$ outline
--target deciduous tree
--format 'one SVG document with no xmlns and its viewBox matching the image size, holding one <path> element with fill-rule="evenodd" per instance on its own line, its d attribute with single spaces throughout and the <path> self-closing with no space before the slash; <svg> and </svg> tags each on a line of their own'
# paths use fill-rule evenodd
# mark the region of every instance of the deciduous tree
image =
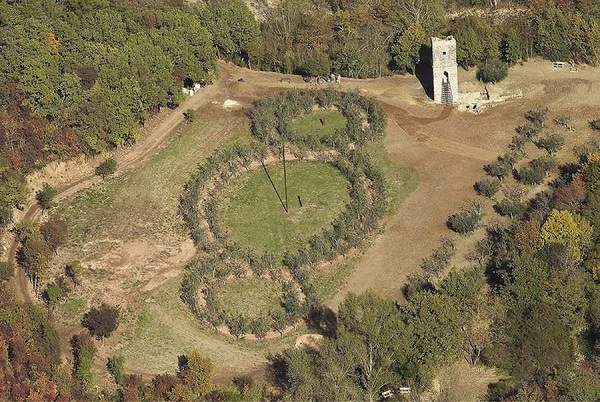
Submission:
<svg viewBox="0 0 600 402">
<path fill-rule="evenodd" d="M 495 84 L 503 80 L 507 77 L 508 73 L 508 65 L 502 61 L 495 59 L 491 59 L 481 64 L 477 73 L 477 78 L 485 83 L 491 83 Z"/>
<path fill-rule="evenodd" d="M 421 53 L 421 49 L 427 42 L 427 35 L 423 28 L 418 24 L 415 24 L 408 27 L 392 45 L 391 50 L 394 62 L 399 69 L 409 71 L 414 73 L 416 65 L 420 62 Z"/>
<path fill-rule="evenodd" d="M 92 335 L 99 339 L 101 339 L 109 337 L 119 325 L 119 314 L 118 309 L 103 303 L 98 308 L 94 307 L 89 310 L 84 316 L 82 320 L 82 325 L 88 329 Z"/>
<path fill-rule="evenodd" d="M 112 158 L 107 158 L 109 159 L 104 160 L 101 164 L 97 166 L 95 171 L 97 175 L 101 176 L 103 179 L 114 174 L 116 170 L 117 166 L 117 162 L 116 160 Z"/>
<path fill-rule="evenodd" d="M 552 210 L 546 221 L 541 228 L 541 237 L 544 244 L 550 246 L 555 245 L 565 247 L 569 257 L 573 261 L 577 262 L 581 259 L 584 248 L 588 247 L 591 241 L 592 233 L 592 228 L 587 220 L 579 215 L 565 210 L 561 211 L 556 210 Z"/>
<path fill-rule="evenodd" d="M 67 226 L 65 222 L 59 218 L 55 217 L 51 217 L 47 222 L 43 223 L 40 227 L 40 231 L 49 247 L 55 253 L 59 247 L 62 246 L 66 239 L 68 234 Z"/>
<path fill-rule="evenodd" d="M 54 198 L 56 194 L 56 191 L 53 187 L 46 183 L 45 182 L 42 188 L 36 192 L 36 199 L 38 203 L 42 209 L 48 209 L 52 208 L 55 204 L 54 203 Z"/>
<path fill-rule="evenodd" d="M 201 398 L 213 389 L 212 379 L 214 369 L 211 360 L 203 355 L 198 350 L 194 350 L 184 356 L 180 356 L 179 363 L 179 370 L 177 375 L 180 380 L 179 384 L 175 385 L 173 392 L 180 400 L 187 401 L 193 401 Z"/>
</svg>

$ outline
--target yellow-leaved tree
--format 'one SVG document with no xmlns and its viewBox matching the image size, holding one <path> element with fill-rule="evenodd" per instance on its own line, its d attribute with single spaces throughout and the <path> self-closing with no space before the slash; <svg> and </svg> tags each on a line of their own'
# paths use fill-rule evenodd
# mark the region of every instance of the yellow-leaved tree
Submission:
<svg viewBox="0 0 600 402">
<path fill-rule="evenodd" d="M 552 210 L 541 229 L 541 237 L 545 246 L 560 246 L 565 248 L 568 257 L 570 261 L 576 262 L 581 260 L 583 249 L 590 245 L 592 237 L 592 227 L 589 222 L 578 214 L 565 210 L 561 211 L 557 210 Z"/>
<path fill-rule="evenodd" d="M 172 392 L 175 400 L 187 402 L 202 400 L 202 397 L 209 393 L 213 388 L 212 380 L 214 369 L 211 360 L 197 350 L 193 350 L 185 356 L 180 356 L 179 361 L 179 373 L 178 371 L 179 382 L 174 388 Z"/>
</svg>

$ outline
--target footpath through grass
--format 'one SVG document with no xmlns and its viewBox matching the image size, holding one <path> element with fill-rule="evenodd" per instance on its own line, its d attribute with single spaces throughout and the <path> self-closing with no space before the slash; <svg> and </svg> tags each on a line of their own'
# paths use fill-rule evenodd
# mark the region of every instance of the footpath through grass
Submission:
<svg viewBox="0 0 600 402">
<path fill-rule="evenodd" d="M 289 161 L 287 165 L 289 212 L 285 212 L 265 172 L 262 167 L 242 175 L 233 182 L 222 196 L 220 216 L 234 241 L 243 246 L 251 248 L 260 253 L 267 252 L 279 256 L 286 250 L 292 250 L 304 245 L 309 238 L 319 233 L 333 221 L 346 207 L 350 200 L 347 187 L 348 183 L 345 177 L 329 163 L 313 161 Z M 273 163 L 266 167 L 280 195 L 284 199 L 283 167 L 281 163 Z M 297 197 L 301 199 L 302 207 Z"/>
</svg>

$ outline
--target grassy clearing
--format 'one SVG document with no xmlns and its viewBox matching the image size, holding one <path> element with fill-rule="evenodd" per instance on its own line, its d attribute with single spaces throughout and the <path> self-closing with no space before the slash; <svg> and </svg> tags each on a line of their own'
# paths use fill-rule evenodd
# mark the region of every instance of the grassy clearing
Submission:
<svg viewBox="0 0 600 402">
<path fill-rule="evenodd" d="M 327 267 L 324 269 L 316 271 L 312 273 L 309 280 L 316 292 L 320 300 L 325 301 L 332 297 L 343 284 L 351 273 L 358 259 L 357 255 L 350 257 L 346 258 L 340 262 Z"/>
<path fill-rule="evenodd" d="M 87 302 L 82 298 L 75 297 L 71 297 L 58 304 L 55 308 L 54 313 L 55 317 L 59 320 L 64 324 L 69 325 L 73 325 L 77 326 L 81 318 L 85 312 L 87 308 Z"/>
<path fill-rule="evenodd" d="M 90 241 L 97 241 L 105 248 L 113 247 L 113 239 L 125 240 L 143 236 L 167 236 L 173 233 L 184 238 L 186 234 L 177 212 L 182 187 L 198 164 L 217 147 L 232 141 L 244 141 L 250 138 L 245 130 L 229 131 L 227 120 L 210 118 L 208 122 L 204 119 L 180 127 L 178 135 L 162 150 L 141 167 L 119 177 L 111 178 L 60 205 L 57 210 L 69 223 L 71 247 L 75 248 Z M 126 371 L 149 375 L 164 372 L 175 372 L 177 368 L 177 356 L 198 348 L 214 361 L 219 375 L 251 371 L 264 367 L 266 354 L 293 346 L 297 336 L 307 331 L 301 327 L 284 337 L 261 341 L 236 340 L 225 337 L 199 322 L 179 299 L 180 278 L 174 278 L 150 292 L 140 293 L 136 303 L 124 307 L 128 312 L 123 319 L 119 345 L 112 353 L 126 356 Z M 320 293 L 326 296 L 333 294 L 345 280 L 353 268 L 353 260 L 349 259 L 314 277 Z M 56 314 L 76 325 L 88 306 L 86 299 L 72 299 L 57 307 Z M 261 177 L 269 190 L 273 209 L 280 212 L 278 201 L 263 173 Z M 339 194 L 333 198 L 341 207 L 348 200 L 345 179 L 340 176 L 343 200 L 339 203 Z M 274 181 L 282 186 L 282 169 L 271 170 Z M 385 176 L 403 177 L 390 162 Z M 217 139 L 210 139 L 211 134 L 222 130 Z M 332 205 L 317 206 L 326 210 L 332 210 Z M 377 158 L 385 153 L 374 148 Z M 290 190 L 290 201 L 298 200 Z M 322 174 L 313 174 L 316 183 Z M 109 278 L 98 277 L 94 280 L 105 281 Z M 293 174 L 289 171 L 291 179 L 290 188 L 293 184 Z M 314 189 L 312 184 L 307 191 Z"/>
<path fill-rule="evenodd" d="M 345 207 L 349 200 L 347 189 L 348 183 L 341 173 L 328 163 L 311 161 L 291 161 L 287 166 L 289 205 L 289 214 L 284 210 L 264 171 L 260 168 L 239 177 L 223 195 L 222 207 L 220 213 L 225 225 L 229 229 L 231 237 L 242 246 L 249 247 L 261 253 L 267 252 L 280 256 L 284 251 L 300 247 L 312 236 L 323 230 Z M 281 196 L 284 197 L 282 164 L 271 164 L 267 168 Z M 302 198 L 303 207 L 299 206 L 298 195 Z"/>
<path fill-rule="evenodd" d="M 133 320 L 128 332 L 123 335 L 120 348 L 114 352 L 126 356 L 126 371 L 147 374 L 167 372 L 175 372 L 177 368 L 177 357 L 197 348 L 212 359 L 219 373 L 249 372 L 265 365 L 267 354 L 292 346 L 301 329 L 282 338 L 276 338 L 259 342 L 230 339 L 205 326 L 194 317 L 187 306 L 179 298 L 180 279 L 173 279 L 161 287 L 143 295 L 144 304 Z"/>
<path fill-rule="evenodd" d="M 296 134 L 302 136 L 317 136 L 318 138 L 322 138 L 330 136 L 337 130 L 343 129 L 346 125 L 347 121 L 343 114 L 337 111 L 318 110 L 294 119 L 290 124 L 290 130 Z M 323 120 L 324 124 L 321 124 L 321 119 Z"/>
<path fill-rule="evenodd" d="M 66 221 L 69 227 L 69 246 L 77 247 L 89 241 L 108 238 L 122 240 L 136 239 L 142 236 L 162 236 L 166 233 L 185 236 L 186 230 L 178 213 L 178 205 L 183 186 L 200 161 L 213 150 L 206 147 L 207 137 L 222 128 L 223 121 L 218 124 L 208 125 L 204 119 L 190 124 L 184 124 L 179 127 L 178 133 L 170 143 L 142 167 L 124 175 L 108 179 L 58 206 L 56 213 Z M 225 136 L 233 138 L 248 135 L 239 130 Z"/>
<path fill-rule="evenodd" d="M 174 236 L 185 239 L 187 234 L 178 214 L 179 197 L 185 184 L 200 163 L 218 147 L 237 141 L 249 141 L 250 136 L 245 128 L 232 128 L 231 116 L 211 116 L 209 120 L 200 117 L 194 123 L 181 125 L 177 134 L 169 144 L 141 166 L 118 177 L 110 178 L 59 205 L 56 212 L 69 223 L 69 246 L 80 259 L 94 259 L 94 255 L 80 253 L 81 245 L 93 241 L 95 253 L 110 249 L 119 240 L 135 239 L 139 236 L 162 239 Z M 177 371 L 177 356 L 195 349 L 200 350 L 212 359 L 219 375 L 253 371 L 264 366 L 267 354 L 293 345 L 303 327 L 282 338 L 260 341 L 235 340 L 225 337 L 198 321 L 179 297 L 180 278 L 174 278 L 152 291 L 138 294 L 134 302 L 121 305 L 123 312 L 118 346 L 109 353 L 126 355 L 126 371 L 148 375 Z M 82 315 L 89 305 L 86 295 L 81 298 L 69 299 L 57 307 L 55 313 L 60 319 L 62 327 L 77 332 Z M 105 287 L 113 277 L 99 271 L 87 271 L 85 276 Z M 139 281 L 134 274 L 122 278 L 122 283 Z"/>
<path fill-rule="evenodd" d="M 282 287 L 275 281 L 257 277 L 244 277 L 230 280 L 216 292 L 217 301 L 226 313 L 235 315 L 240 314 L 248 318 L 254 318 L 268 316 L 271 312 L 282 308 L 281 303 Z"/>
</svg>

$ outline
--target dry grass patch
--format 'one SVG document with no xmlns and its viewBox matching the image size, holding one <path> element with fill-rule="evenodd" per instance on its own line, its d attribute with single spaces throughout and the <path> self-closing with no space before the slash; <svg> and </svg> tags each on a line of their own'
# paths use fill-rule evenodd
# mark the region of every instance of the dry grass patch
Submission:
<svg viewBox="0 0 600 402">
<path fill-rule="evenodd" d="M 251 372 L 265 367 L 267 354 L 292 346 L 298 333 L 302 332 L 302 327 L 282 337 L 258 342 L 254 341 L 236 340 L 227 337 L 204 325 L 192 315 L 189 309 L 179 298 L 180 279 L 174 279 L 157 289 L 143 295 L 144 303 L 124 335 L 119 348 L 114 352 L 126 356 L 126 369 L 131 372 L 149 375 L 165 372 L 175 372 L 177 368 L 177 357 L 193 349 L 198 349 L 211 358 L 220 374 Z"/>
<path fill-rule="evenodd" d="M 250 319 L 260 317 L 268 317 L 273 311 L 278 310 L 284 311 L 281 305 L 282 287 L 278 282 L 269 279 L 252 276 L 250 277 L 236 278 L 228 280 L 225 284 L 221 286 L 217 292 L 216 298 L 218 303 L 227 315 L 241 315 Z"/>
</svg>

